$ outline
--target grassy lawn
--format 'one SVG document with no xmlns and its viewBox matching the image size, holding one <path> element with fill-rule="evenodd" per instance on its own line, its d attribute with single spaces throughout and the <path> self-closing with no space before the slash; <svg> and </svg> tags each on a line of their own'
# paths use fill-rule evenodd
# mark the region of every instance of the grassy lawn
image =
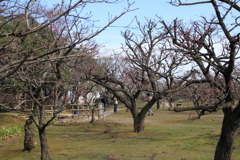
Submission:
<svg viewBox="0 0 240 160">
<path fill-rule="evenodd" d="M 197 114 L 192 114 L 191 118 L 188 119 L 190 112 L 174 113 L 176 112 L 153 108 L 154 116 L 147 116 L 145 123 L 145 132 L 139 134 L 132 132 L 133 128 L 132 119 L 130 113 L 123 110 L 106 117 L 104 121 L 97 121 L 93 124 L 89 123 L 66 123 L 51 125 L 47 130 L 47 136 L 52 160 L 140 160 L 182 160 L 213 160 L 214 152 L 219 136 L 223 116 L 221 112 L 213 113 L 204 117 L 204 119 L 193 119 Z M 7 140 L 1 142 L 0 150 L 1 160 L 33 160 L 40 159 L 40 150 L 38 136 L 36 131 L 35 136 L 36 149 L 30 153 L 22 152 L 23 146 L 23 135 Z M 240 138 L 238 138 L 232 156 L 232 160 L 239 160 L 240 154 Z"/>
</svg>

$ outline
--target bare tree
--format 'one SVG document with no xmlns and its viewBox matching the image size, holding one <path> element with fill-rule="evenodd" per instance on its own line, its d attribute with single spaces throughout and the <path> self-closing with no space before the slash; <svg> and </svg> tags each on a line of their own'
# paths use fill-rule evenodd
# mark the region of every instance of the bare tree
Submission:
<svg viewBox="0 0 240 160">
<path fill-rule="evenodd" d="M 57 4 L 53 9 L 48 9 L 35 0 L 26 0 L 22 3 L 17 0 L 14 1 L 6 0 L 1 1 L 0 27 L 1 31 L 0 35 L 1 41 L 1 49 L 0 47 L 1 59 L 0 80 L 3 80 L 15 72 L 26 62 L 33 62 L 44 58 L 49 60 L 49 56 L 54 54 L 59 51 L 67 49 L 71 50 L 78 44 L 91 39 L 100 33 L 121 17 L 126 13 L 134 10 L 130 10 L 130 2 L 127 7 L 123 12 L 116 16 L 111 18 L 107 24 L 99 29 L 94 24 L 95 21 L 90 19 L 92 15 L 90 14 L 81 15 L 87 4 L 96 3 L 114 3 L 119 1 L 117 0 L 102 0 L 94 1 L 90 0 L 84 1 L 78 1 L 74 3 L 70 0 L 70 4 L 66 4 L 63 0 L 61 4 Z M 45 37 L 45 42 L 38 43 L 39 36 Z M 90 33 L 90 28 L 92 28 L 94 32 Z M 82 37 L 83 33 L 88 36 Z M 54 37 L 54 39 L 50 38 Z"/>
<path fill-rule="evenodd" d="M 201 80 L 194 79 L 196 80 L 191 80 L 192 82 L 196 82 L 187 87 L 183 90 L 176 94 L 178 94 L 178 95 L 182 94 L 186 95 L 184 97 L 184 99 L 190 99 L 192 103 L 188 104 L 187 106 L 177 107 L 174 108 L 174 111 L 178 112 L 187 111 L 196 111 L 197 115 L 198 113 L 198 118 L 201 118 L 201 116 L 205 115 L 208 113 L 215 112 L 223 108 L 217 108 L 214 106 L 218 104 L 223 95 L 221 95 L 222 93 L 214 87 L 213 87 L 208 83 L 201 81 L 202 77 L 197 77 Z"/>
<path fill-rule="evenodd" d="M 239 119 L 240 111 L 240 102 L 235 103 L 234 83 L 233 74 L 234 69 L 238 60 L 240 33 L 238 33 L 239 29 L 239 19 L 238 15 L 240 10 L 238 0 L 213 0 L 207 1 L 183 2 L 180 0 L 173 0 L 169 3 L 180 6 L 185 5 L 201 5 L 199 4 L 211 5 L 215 14 L 212 18 L 203 17 L 202 21 L 196 21 L 192 22 L 188 25 L 182 23 L 182 21 L 176 20 L 171 24 L 166 24 L 163 20 L 162 22 L 167 30 L 172 41 L 176 48 L 195 62 L 202 72 L 205 77 L 206 81 L 210 82 L 211 86 L 220 91 L 222 96 L 220 101 L 213 107 L 219 108 L 223 108 L 224 117 L 222 125 L 221 135 L 216 148 L 214 160 L 230 160 L 234 146 L 234 140 L 236 139 L 240 125 L 240 117 Z"/>
<path fill-rule="evenodd" d="M 103 86 L 117 97 L 130 111 L 133 118 L 134 132 L 144 132 L 144 123 L 146 115 L 149 110 L 153 105 L 162 95 L 165 96 L 172 92 L 178 91 L 191 74 L 191 72 L 183 76 L 177 77 L 176 73 L 180 72 L 176 68 L 188 63 L 188 60 L 181 56 L 180 53 L 168 51 L 162 49 L 166 41 L 164 41 L 166 33 L 159 30 L 157 22 L 153 20 L 148 20 L 143 26 L 137 20 L 138 33 L 134 33 L 129 30 L 122 33 L 125 40 L 125 45 L 122 46 L 123 52 L 121 57 L 116 55 L 109 60 L 103 59 L 98 61 L 98 65 L 101 66 L 94 70 L 88 70 L 88 75 L 86 71 L 86 78 L 98 84 Z M 139 110 L 137 106 L 137 100 L 143 92 L 143 94 L 150 93 L 154 94 L 152 100 Z M 165 88 L 159 88 L 158 83 L 161 79 L 167 84 Z"/>
</svg>

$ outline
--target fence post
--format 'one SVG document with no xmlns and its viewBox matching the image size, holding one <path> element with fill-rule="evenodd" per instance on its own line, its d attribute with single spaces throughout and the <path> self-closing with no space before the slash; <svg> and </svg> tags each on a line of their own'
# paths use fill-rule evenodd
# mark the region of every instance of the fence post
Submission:
<svg viewBox="0 0 240 160">
<path fill-rule="evenodd" d="M 104 109 L 102 103 L 99 103 L 98 106 L 98 120 L 102 119 L 101 118 L 102 115 L 104 120 Z"/>
</svg>

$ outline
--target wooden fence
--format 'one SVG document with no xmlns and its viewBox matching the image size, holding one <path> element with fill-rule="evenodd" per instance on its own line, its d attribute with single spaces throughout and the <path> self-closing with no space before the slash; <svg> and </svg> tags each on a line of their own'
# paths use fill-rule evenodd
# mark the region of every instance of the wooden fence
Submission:
<svg viewBox="0 0 240 160">
<path fill-rule="evenodd" d="M 102 119 L 104 119 L 104 109 L 102 105 L 103 104 L 98 104 L 98 106 L 93 109 L 89 108 L 87 105 L 83 105 L 83 106 L 80 110 L 79 105 L 74 105 L 73 103 L 72 107 L 71 112 L 72 110 L 72 117 L 74 122 L 81 121 L 87 121 L 85 120 L 90 121 L 92 119 L 93 115 L 93 113 L 95 117 L 93 117 L 99 121 Z M 76 108 L 78 109 L 73 109 Z"/>
<path fill-rule="evenodd" d="M 83 105 L 80 109 L 78 104 L 72 104 L 71 114 L 59 113 L 57 116 L 58 120 L 63 122 L 63 120 L 69 120 L 73 122 L 76 122 L 91 121 L 94 113 L 94 118 L 99 121 L 102 119 L 104 119 L 104 109 L 101 103 L 97 105 L 99 106 L 93 109 L 89 108 L 87 105 Z M 51 114 L 51 116 L 46 116 L 46 118 L 49 117 L 53 117 L 54 110 L 51 106 L 51 109 L 45 111 Z"/>
</svg>

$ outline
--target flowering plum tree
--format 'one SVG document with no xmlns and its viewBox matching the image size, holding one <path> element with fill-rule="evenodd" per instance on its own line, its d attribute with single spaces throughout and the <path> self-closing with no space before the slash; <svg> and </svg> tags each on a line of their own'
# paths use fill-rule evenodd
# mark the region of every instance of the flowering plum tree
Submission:
<svg viewBox="0 0 240 160">
<path fill-rule="evenodd" d="M 170 3 L 178 6 L 189 5 L 187 6 L 196 5 L 210 5 L 213 9 L 214 16 L 210 18 L 202 17 L 202 21 L 195 21 L 190 23 L 189 25 L 183 24 L 183 22 L 175 19 L 172 24 L 167 24 L 163 21 L 162 21 L 175 47 L 174 50 L 177 50 L 192 59 L 200 69 L 209 85 L 217 91 L 215 92 L 220 92 L 218 102 L 213 106 L 216 108 L 222 108 L 224 115 L 221 133 L 216 149 L 214 160 L 230 160 L 234 146 L 233 145 L 238 133 L 240 125 L 240 106 L 239 99 L 235 93 L 235 86 L 240 86 L 234 77 L 234 71 L 238 59 L 240 35 L 239 30 L 239 14 L 240 8 L 238 0 L 217 0 L 201 1 L 201 0 L 192 2 L 177 0 L 171 0 Z"/>
<path fill-rule="evenodd" d="M 133 117 L 134 131 L 137 132 L 144 132 L 144 121 L 148 111 L 161 96 L 165 96 L 172 92 L 176 92 L 186 85 L 185 80 L 191 76 L 192 72 L 189 72 L 181 75 L 178 68 L 190 62 L 178 52 L 163 50 L 165 44 L 166 32 L 159 30 L 156 20 L 147 20 L 146 24 L 142 25 L 137 20 L 138 33 L 133 33 L 129 30 L 122 33 L 125 40 L 125 45 L 122 46 L 122 55 L 116 55 L 109 60 L 105 59 L 98 60 L 99 67 L 86 76 L 86 78 L 98 84 L 103 86 L 117 97 L 130 111 Z M 154 94 L 152 100 L 139 110 L 137 104 L 137 100 L 142 93 L 142 94 L 150 93 Z M 161 89 L 158 85 L 160 81 L 164 82 L 166 87 Z M 178 72 L 180 76 L 176 76 Z"/>
<path fill-rule="evenodd" d="M 192 78 L 191 82 L 194 83 L 182 90 L 176 93 L 178 95 L 182 95 L 181 97 L 184 99 L 190 99 L 192 103 L 191 102 L 188 106 L 178 107 L 174 108 L 174 111 L 178 112 L 185 111 L 196 111 L 198 115 L 198 119 L 199 118 L 204 115 L 208 112 L 209 113 L 217 111 L 223 108 L 218 108 L 214 107 L 219 101 L 223 95 L 220 94 L 223 94 L 209 83 L 207 83 L 204 81 L 199 81 L 199 79 L 203 80 L 203 76 L 199 74 L 196 75 L 198 76 L 194 76 L 194 79 Z M 192 105 L 193 103 L 193 107 Z"/>
<path fill-rule="evenodd" d="M 53 9 L 48 9 L 39 2 L 35 0 L 16 1 L 2 0 L 0 7 L 0 25 L 1 29 L 0 38 L 0 66 L 0 79 L 2 82 L 11 79 L 14 86 L 16 86 L 26 93 L 35 104 L 35 112 L 28 112 L 32 115 L 31 119 L 37 127 L 41 144 L 41 160 L 49 160 L 50 158 L 46 136 L 46 128 L 53 120 L 64 108 L 67 99 L 63 99 L 63 101 L 59 101 L 59 97 L 63 90 L 67 89 L 67 86 L 71 85 L 73 81 L 71 78 L 74 73 L 70 73 L 70 62 L 77 57 L 82 57 L 90 54 L 90 48 L 84 47 L 92 43 L 92 39 L 125 14 L 131 11 L 132 4 L 128 3 L 128 5 L 123 12 L 109 20 L 107 24 L 100 28 L 94 27 L 94 22 L 91 18 L 91 14 L 82 14 L 87 4 L 98 3 L 115 3 L 119 0 L 89 0 L 83 1 L 79 0 L 74 3 L 70 0 L 68 5 L 62 0 L 60 4 L 56 4 Z M 54 110 L 53 117 L 49 120 L 45 122 L 45 108 L 50 105 L 54 105 Z"/>
</svg>

